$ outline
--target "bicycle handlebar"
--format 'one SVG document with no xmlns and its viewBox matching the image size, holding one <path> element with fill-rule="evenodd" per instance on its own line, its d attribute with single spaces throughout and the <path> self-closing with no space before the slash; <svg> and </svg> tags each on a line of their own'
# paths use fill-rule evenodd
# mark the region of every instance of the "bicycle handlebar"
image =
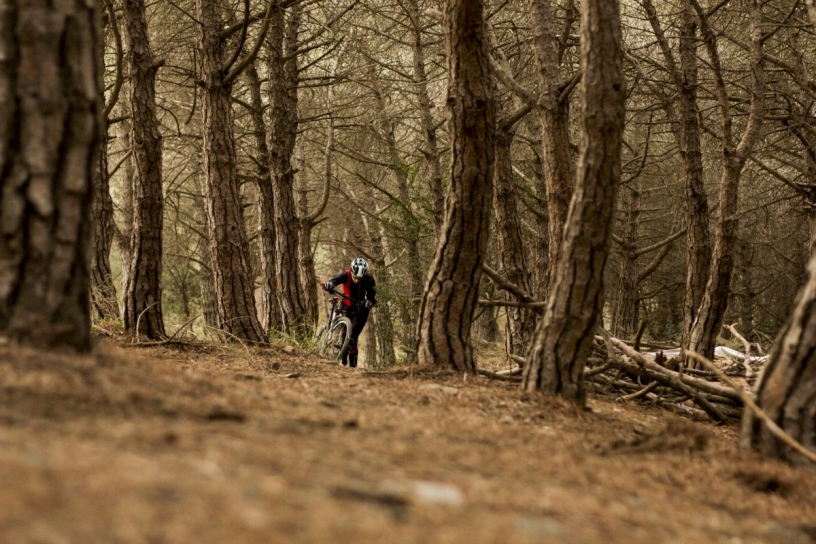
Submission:
<svg viewBox="0 0 816 544">
<path fill-rule="evenodd" d="M 350 297 L 342 293 L 335 291 L 334 288 L 332 290 L 328 290 L 324 289 L 327 293 L 342 297 L 342 298 L 350 301 L 355 304 L 360 305 L 364 304 L 364 301 L 357 300 Z"/>
</svg>

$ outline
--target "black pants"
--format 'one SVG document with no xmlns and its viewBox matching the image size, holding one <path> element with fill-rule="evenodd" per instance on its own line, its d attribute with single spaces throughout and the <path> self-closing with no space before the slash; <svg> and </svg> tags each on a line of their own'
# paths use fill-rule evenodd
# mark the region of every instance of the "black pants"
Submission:
<svg viewBox="0 0 816 544">
<path fill-rule="evenodd" d="M 359 307 L 346 310 L 346 316 L 350 319 L 352 324 L 351 337 L 347 349 L 342 355 L 342 365 L 348 364 L 351 367 L 357 367 L 358 350 L 357 341 L 368 319 L 370 308 Z"/>
</svg>

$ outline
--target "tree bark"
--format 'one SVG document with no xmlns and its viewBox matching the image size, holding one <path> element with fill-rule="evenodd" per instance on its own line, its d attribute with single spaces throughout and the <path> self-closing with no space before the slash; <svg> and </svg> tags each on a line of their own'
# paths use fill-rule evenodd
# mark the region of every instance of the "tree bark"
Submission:
<svg viewBox="0 0 816 544">
<path fill-rule="evenodd" d="M 417 329 L 419 363 L 450 367 L 461 372 L 474 373 L 476 368 L 471 340 L 471 327 L 480 286 L 481 266 L 488 239 L 490 206 L 493 178 L 495 144 L 494 140 L 495 110 L 482 0 L 449 0 L 446 6 L 444 19 L 450 78 L 447 101 L 451 112 L 450 125 L 451 151 L 450 186 L 446 201 L 445 220 L 423 295 Z"/>
<path fill-rule="evenodd" d="M 133 202 L 134 198 L 133 183 L 135 176 L 132 157 L 131 127 L 129 109 L 123 112 L 123 116 L 128 117 L 120 123 L 117 139 L 121 141 L 121 152 L 126 154 L 123 165 L 124 173 L 122 184 L 121 208 L 122 222 L 118 225 L 114 224 L 114 241 L 119 251 L 122 265 L 122 273 L 121 286 L 122 292 L 126 293 L 129 280 L 132 257 L 131 243 L 134 218 L 134 209 Z M 128 101 L 123 102 L 124 106 Z"/>
<path fill-rule="evenodd" d="M 495 178 L 493 200 L 496 219 L 496 236 L 502 271 L 507 280 L 521 288 L 527 293 L 531 293 L 531 280 L 522 237 L 512 165 L 511 149 L 514 133 L 504 127 L 500 127 L 496 132 Z M 532 337 L 535 326 L 535 317 L 532 311 L 528 309 L 508 307 L 505 334 L 506 351 L 508 355 L 523 356 Z M 512 295 L 504 293 L 505 300 L 514 300 Z"/>
<path fill-rule="evenodd" d="M 259 194 L 258 206 L 261 272 L 261 296 L 260 323 L 265 331 L 279 330 L 283 321 L 277 297 L 278 291 L 276 265 L 276 242 L 274 216 L 274 197 L 270 169 L 270 155 L 267 143 L 267 133 L 261 91 L 261 82 L 253 62 L 245 71 L 250 90 L 251 100 L 250 111 L 253 123 L 253 137 L 255 145 L 255 161 Z"/>
<path fill-rule="evenodd" d="M 56 4 L 15 0 L 0 2 L 0 177 L 3 181 L 0 196 L 0 334 L 21 343 L 47 348 L 68 348 L 80 351 L 90 350 L 90 273 L 92 222 L 91 200 L 102 132 L 103 95 L 98 59 L 102 52 L 101 4 L 67 0 Z"/>
<path fill-rule="evenodd" d="M 94 313 L 93 317 L 98 320 L 116 320 L 120 318 L 120 313 L 110 265 L 110 252 L 113 240 L 114 222 L 114 214 L 113 201 L 111 197 L 108 173 L 107 130 L 104 130 L 101 135 L 100 150 L 98 158 L 93 188 L 92 211 L 94 229 L 93 234 L 93 250 L 91 256 L 91 270 L 92 274 L 91 291 L 91 297 Z"/>
<path fill-rule="evenodd" d="M 278 297 L 283 321 L 283 328 L 287 333 L 299 336 L 306 334 L 307 308 L 300 278 L 298 249 L 300 229 L 294 198 L 294 171 L 292 167 L 292 157 L 296 141 L 298 124 L 298 68 L 296 55 L 287 58 L 287 54 L 296 51 L 301 9 L 295 5 L 287 23 L 284 10 L 278 7 L 273 8 L 267 40 L 268 52 L 269 101 L 272 117 L 269 139 L 275 219 L 275 231 L 277 254 L 277 283 L 279 291 Z"/>
<path fill-rule="evenodd" d="M 632 181 L 632 186 L 624 188 L 624 207 L 627 218 L 620 253 L 621 260 L 616 303 L 611 326 L 614 335 L 620 338 L 630 339 L 634 337 L 638 327 L 638 282 L 637 263 L 638 255 L 636 250 L 639 227 L 640 203 L 640 192 L 636 181 Z"/>
<path fill-rule="evenodd" d="M 556 34 L 553 30 L 551 0 L 530 0 L 530 8 L 533 31 L 533 46 L 536 56 L 541 94 L 539 111 L 541 128 L 542 156 L 547 193 L 549 240 L 549 284 L 552 285 L 560 247 L 563 241 L 563 234 L 573 189 L 574 177 L 571 160 L 569 134 L 569 101 L 562 97 L 563 84 L 561 80 L 560 59 Z"/>
<path fill-rule="evenodd" d="M 134 181 L 134 221 L 130 246 L 132 251 L 127 287 L 124 298 L 125 329 L 130 332 L 156 341 L 165 337 L 162 307 L 161 277 L 162 273 L 162 237 L 164 201 L 162 183 L 162 139 L 156 114 L 155 79 L 158 67 L 154 61 L 149 42 L 144 0 L 122 0 L 124 32 L 128 46 L 127 58 L 130 78 L 130 105 L 132 116 L 132 128 L 131 141 L 136 174 Z"/>
<path fill-rule="evenodd" d="M 711 245 L 709 231 L 709 208 L 704 183 L 699 119 L 700 115 L 697 103 L 697 54 L 696 21 L 689 5 L 684 5 L 681 15 L 679 43 L 680 61 L 678 141 L 684 166 L 685 192 L 685 212 L 688 231 L 686 243 L 686 276 L 684 305 L 683 338 L 688 338 L 705 290 L 711 256 Z"/>
<path fill-rule="evenodd" d="M 537 391 L 566 398 L 580 403 L 584 403 L 583 370 L 603 306 L 603 273 L 609 250 L 611 226 L 621 171 L 621 149 L 625 112 L 625 82 L 623 70 L 619 5 L 618 0 L 585 0 L 581 7 L 581 60 L 585 93 L 582 114 L 583 132 L 575 193 L 570 207 L 564 241 L 545 314 L 535 335 L 523 376 L 523 388 L 527 391 Z"/>
<path fill-rule="evenodd" d="M 207 211 L 211 258 L 219 323 L 220 328 L 233 337 L 252 342 L 265 342 L 266 338 L 257 317 L 249 254 L 249 248 L 243 216 L 236 167 L 236 155 L 232 111 L 230 103 L 231 85 L 226 81 L 225 48 L 221 36 L 223 25 L 222 3 L 218 0 L 196 0 L 197 17 L 201 24 L 199 73 L 201 78 L 201 101 L 203 137 L 203 167 L 207 191 Z"/>
<path fill-rule="evenodd" d="M 775 343 L 764 371 L 762 381 L 757 396 L 757 403 L 778 426 L 811 451 L 816 451 L 816 255 L 811 255 L 807 270 L 806 281 L 799 293 L 791 315 L 781 334 Z M 754 420 L 752 425 L 747 427 L 748 439 L 761 452 L 770 457 L 796 462 L 804 462 L 803 457 L 784 446 L 759 420 Z"/>
<path fill-rule="evenodd" d="M 765 77 L 763 63 L 762 9 L 758 0 L 754 0 L 751 11 L 751 57 L 754 80 L 751 89 L 750 114 L 740 141 L 735 146 L 732 133 L 732 117 L 730 111 L 730 99 L 726 91 L 714 35 L 707 23 L 705 16 L 696 1 L 692 0 L 701 20 L 703 35 L 715 74 L 717 96 L 721 112 L 721 143 L 723 167 L 719 196 L 720 207 L 715 232 L 715 242 L 710 272 L 704 295 L 690 333 L 685 342 L 684 348 L 698 352 L 709 358 L 713 358 L 717 335 L 721 329 L 728 300 L 728 292 L 733 269 L 738 227 L 738 194 L 741 171 L 761 134 L 764 112 Z"/>
</svg>

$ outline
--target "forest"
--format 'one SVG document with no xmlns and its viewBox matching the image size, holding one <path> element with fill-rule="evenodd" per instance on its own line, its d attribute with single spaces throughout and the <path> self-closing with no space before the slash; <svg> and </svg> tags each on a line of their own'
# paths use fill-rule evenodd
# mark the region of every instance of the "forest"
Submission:
<svg viewBox="0 0 816 544">
<path fill-rule="evenodd" d="M 19 542 L 604 542 L 812 542 L 816 536 L 816 154 L 816 0 L 0 0 L 0 461 L 0 477 L 11 490 L 0 503 L 0 541 Z M 377 283 L 360 341 L 331 313 L 335 300 L 320 287 L 343 270 L 356 282 L 359 257 Z M 359 369 L 337 365 L 338 358 L 358 355 Z"/>
</svg>

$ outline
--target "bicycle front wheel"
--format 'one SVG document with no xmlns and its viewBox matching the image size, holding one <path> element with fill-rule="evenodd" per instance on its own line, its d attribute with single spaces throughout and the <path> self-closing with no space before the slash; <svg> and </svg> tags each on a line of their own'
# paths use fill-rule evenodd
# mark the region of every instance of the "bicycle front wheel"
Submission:
<svg viewBox="0 0 816 544">
<path fill-rule="evenodd" d="M 350 319 L 343 317 L 335 321 L 327 335 L 328 340 L 325 354 L 331 358 L 336 359 L 340 359 L 342 355 L 347 348 L 350 342 L 352 325 Z"/>
<path fill-rule="evenodd" d="M 319 355 L 321 356 L 325 356 L 328 345 L 329 339 L 329 332 L 326 325 L 322 325 L 318 330 L 315 336 L 315 340 Z"/>
</svg>

